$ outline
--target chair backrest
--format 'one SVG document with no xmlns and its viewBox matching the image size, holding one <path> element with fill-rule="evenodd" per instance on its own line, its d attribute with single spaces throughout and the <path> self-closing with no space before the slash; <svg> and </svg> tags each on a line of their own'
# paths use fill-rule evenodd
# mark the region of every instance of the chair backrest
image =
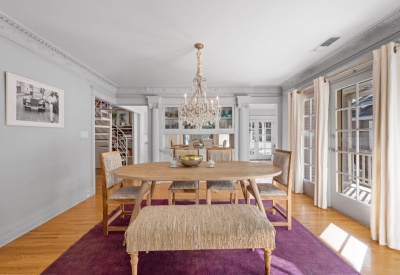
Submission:
<svg viewBox="0 0 400 275">
<path fill-rule="evenodd" d="M 232 148 L 206 148 L 207 161 L 211 159 L 217 162 L 220 161 L 232 161 L 233 159 L 232 152 Z"/>
<path fill-rule="evenodd" d="M 119 151 L 114 151 L 110 152 L 100 153 L 100 160 L 103 178 L 103 182 L 105 183 L 105 188 L 109 188 L 113 186 L 122 181 L 122 178 L 117 177 L 112 171 L 117 168 L 121 167 L 122 165 L 122 161 L 121 156 Z"/>
<path fill-rule="evenodd" d="M 276 152 L 275 153 L 273 161 L 273 165 L 278 167 L 281 168 L 282 172 L 280 175 L 274 177 L 273 179 L 283 185 L 284 185 L 290 189 L 291 189 L 291 151 L 280 150 L 278 149 L 274 151 Z"/>
<path fill-rule="evenodd" d="M 199 149 L 197 148 L 174 148 L 173 155 L 173 157 L 179 160 L 179 156 L 184 155 L 199 155 Z"/>
</svg>

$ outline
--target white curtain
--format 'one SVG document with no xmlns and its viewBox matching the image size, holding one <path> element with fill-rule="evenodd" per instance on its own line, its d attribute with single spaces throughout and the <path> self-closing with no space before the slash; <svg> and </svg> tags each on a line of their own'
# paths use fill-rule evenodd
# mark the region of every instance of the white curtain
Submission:
<svg viewBox="0 0 400 275">
<path fill-rule="evenodd" d="M 289 125 L 289 149 L 292 153 L 292 164 L 293 178 L 292 176 L 293 184 L 293 191 L 296 193 L 303 193 L 303 173 L 304 168 L 303 147 L 303 136 L 302 138 L 304 127 L 304 98 L 302 93 L 297 93 L 298 90 L 294 90 L 288 93 Z"/>
<path fill-rule="evenodd" d="M 390 43 L 373 52 L 373 121 L 374 125 L 373 130 L 374 134 L 373 147 L 372 174 L 372 184 L 371 217 L 370 221 L 371 231 L 371 236 L 373 240 L 378 240 L 380 245 L 386 245 L 394 249 L 400 250 L 400 75 L 400 52 L 394 53 L 395 43 Z"/>
<path fill-rule="evenodd" d="M 314 205 L 325 210 L 327 208 L 328 174 L 328 137 L 329 133 L 328 124 L 329 95 L 329 82 L 325 81 L 323 77 L 320 77 L 314 80 L 315 109 L 315 182 Z"/>
</svg>

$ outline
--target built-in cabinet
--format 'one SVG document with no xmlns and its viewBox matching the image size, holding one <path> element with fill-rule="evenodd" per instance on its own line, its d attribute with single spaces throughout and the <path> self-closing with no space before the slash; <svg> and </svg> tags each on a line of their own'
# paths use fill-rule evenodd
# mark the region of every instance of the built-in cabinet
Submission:
<svg viewBox="0 0 400 275">
<path fill-rule="evenodd" d="M 220 118 L 218 122 L 216 123 L 205 125 L 198 129 L 193 125 L 191 125 L 185 121 L 180 121 L 178 116 L 179 108 L 178 106 L 163 106 L 161 109 L 161 128 L 163 129 L 162 133 L 161 148 L 160 161 L 168 161 L 172 160 L 173 148 L 177 146 L 185 146 L 192 147 L 195 141 L 200 141 L 204 143 L 204 147 L 199 152 L 206 158 L 206 147 L 228 147 L 235 148 L 235 106 L 222 106 Z"/>
<path fill-rule="evenodd" d="M 209 130 L 214 130 L 228 132 L 234 132 L 234 106 L 226 106 L 222 107 L 220 119 L 217 124 L 211 124 L 205 125 L 200 129 L 196 129 L 196 126 L 190 124 L 185 121 L 180 121 L 178 115 L 179 107 L 173 106 L 168 107 L 163 107 L 163 114 L 162 119 L 164 132 L 177 132 L 177 130 L 192 132 L 209 132 Z"/>
</svg>

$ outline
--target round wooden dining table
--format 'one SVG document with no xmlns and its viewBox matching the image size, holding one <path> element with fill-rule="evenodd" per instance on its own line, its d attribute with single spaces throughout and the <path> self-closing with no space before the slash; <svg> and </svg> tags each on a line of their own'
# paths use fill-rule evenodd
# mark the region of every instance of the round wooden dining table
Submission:
<svg viewBox="0 0 400 275">
<path fill-rule="evenodd" d="M 135 219 L 140 209 L 140 205 L 147 188 L 146 187 L 148 181 L 152 181 L 151 191 L 150 196 L 153 193 L 156 181 L 193 181 L 197 180 L 201 181 L 214 180 L 237 180 L 241 183 L 242 191 L 245 191 L 244 181 L 249 181 L 254 191 L 255 198 L 260 209 L 265 214 L 262 201 L 257 188 L 256 179 L 273 177 L 281 173 L 281 169 L 271 164 L 264 162 L 236 161 L 219 162 L 212 168 L 207 168 L 207 162 L 203 161 L 201 164 L 195 167 L 186 167 L 179 164 L 176 168 L 170 167 L 170 162 L 155 162 L 136 164 L 123 166 L 114 170 L 114 174 L 122 178 L 137 180 L 141 180 L 142 182 L 136 203 L 131 218 L 131 222 Z"/>
</svg>

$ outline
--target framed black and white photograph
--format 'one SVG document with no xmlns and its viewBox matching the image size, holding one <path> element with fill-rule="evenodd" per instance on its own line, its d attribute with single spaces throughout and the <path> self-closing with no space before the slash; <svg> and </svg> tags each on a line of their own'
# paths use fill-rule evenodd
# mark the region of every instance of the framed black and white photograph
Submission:
<svg viewBox="0 0 400 275">
<path fill-rule="evenodd" d="M 20 76 L 7 72 L 6 75 L 6 125 L 49 127 L 64 128 L 64 91 L 60 89 Z"/>
</svg>

